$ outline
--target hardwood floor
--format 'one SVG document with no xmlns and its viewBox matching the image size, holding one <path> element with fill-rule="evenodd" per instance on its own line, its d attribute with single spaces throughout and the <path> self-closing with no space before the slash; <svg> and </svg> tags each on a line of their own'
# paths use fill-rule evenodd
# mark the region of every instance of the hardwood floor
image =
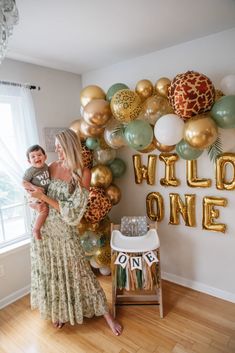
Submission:
<svg viewBox="0 0 235 353">
<path fill-rule="evenodd" d="M 50 322 L 41 320 L 38 311 L 31 311 L 29 303 L 29 295 L 23 298 L 5 308 L 0 311 L 0 353 L 105 353 L 210 353 L 235 353 L 235 304 L 230 303 L 180 286 L 163 280 L 164 319 L 160 319 L 158 308 L 154 305 L 123 306 L 117 308 L 117 317 L 124 327 L 123 334 L 119 337 L 115 337 L 106 324 L 103 318 L 86 319 L 83 325 L 70 326 L 66 325 L 60 330 L 53 327 Z M 101 276 L 99 279 L 105 291 L 110 303 L 111 299 L 111 278 Z"/>
</svg>

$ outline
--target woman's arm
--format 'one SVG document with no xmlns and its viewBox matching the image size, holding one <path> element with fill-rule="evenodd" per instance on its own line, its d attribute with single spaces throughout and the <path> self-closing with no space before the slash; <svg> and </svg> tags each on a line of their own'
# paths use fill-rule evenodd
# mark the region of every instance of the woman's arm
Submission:
<svg viewBox="0 0 235 353">
<path fill-rule="evenodd" d="M 51 198 L 46 195 L 41 191 L 32 191 L 34 192 L 30 192 L 30 194 L 31 196 L 40 200 L 46 203 L 54 208 L 59 211 L 60 211 L 59 204 L 57 200 Z"/>
<path fill-rule="evenodd" d="M 91 174 L 90 169 L 86 168 L 84 168 L 82 177 L 81 186 L 83 186 L 85 188 L 89 190 L 90 186 L 91 178 Z"/>
</svg>

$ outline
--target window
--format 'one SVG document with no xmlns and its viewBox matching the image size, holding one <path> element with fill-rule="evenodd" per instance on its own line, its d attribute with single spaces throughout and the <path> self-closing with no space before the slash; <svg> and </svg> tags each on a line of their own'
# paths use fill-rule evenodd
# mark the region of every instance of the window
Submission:
<svg viewBox="0 0 235 353">
<path fill-rule="evenodd" d="M 38 143 L 37 133 L 34 114 L 32 107 L 32 102 L 29 98 L 31 97 L 29 92 L 24 88 L 20 87 L 7 87 L 0 85 L 0 248 L 10 244 L 18 242 L 29 237 L 31 229 L 30 225 L 31 221 L 30 212 L 25 195 L 25 193 L 21 185 L 21 181 L 24 169 L 28 167 L 25 155 L 26 149 L 32 144 Z"/>
</svg>

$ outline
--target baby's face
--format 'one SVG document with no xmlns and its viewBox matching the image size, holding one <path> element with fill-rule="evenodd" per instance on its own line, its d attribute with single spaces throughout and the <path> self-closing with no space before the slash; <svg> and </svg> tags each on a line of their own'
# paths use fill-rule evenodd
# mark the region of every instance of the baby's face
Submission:
<svg viewBox="0 0 235 353">
<path fill-rule="evenodd" d="M 45 156 L 41 150 L 37 150 L 29 153 L 29 161 L 32 166 L 36 168 L 40 168 L 43 167 L 46 160 L 46 154 Z"/>
</svg>

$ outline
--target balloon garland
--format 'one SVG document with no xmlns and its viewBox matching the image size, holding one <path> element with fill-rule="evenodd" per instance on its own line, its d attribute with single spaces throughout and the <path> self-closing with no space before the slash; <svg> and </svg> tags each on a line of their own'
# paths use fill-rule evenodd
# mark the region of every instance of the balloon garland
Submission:
<svg viewBox="0 0 235 353">
<path fill-rule="evenodd" d="M 110 253 L 108 249 L 110 234 L 110 221 L 107 215 L 111 208 L 121 200 L 121 191 L 114 183 L 114 179 L 120 177 L 125 173 L 126 167 L 124 161 L 116 157 L 116 150 L 124 146 L 128 146 L 141 153 L 148 153 L 157 150 L 164 153 L 159 156 L 166 165 L 168 173 L 161 181 L 161 185 L 179 185 L 179 181 L 174 176 L 174 163 L 179 157 L 189 162 L 187 172 L 192 184 L 195 167 L 195 161 L 206 149 L 211 159 L 215 159 L 222 152 L 221 139 L 224 129 L 235 129 L 235 75 L 229 75 L 224 77 L 221 82 L 221 90 L 216 89 L 210 79 L 204 74 L 193 71 L 177 74 L 172 80 L 165 77 L 158 78 L 154 86 L 150 80 L 145 79 L 138 81 L 133 91 L 125 83 L 115 83 L 108 89 L 106 94 L 101 87 L 94 85 L 87 86 L 81 92 L 81 117 L 71 123 L 70 128 L 79 135 L 83 144 L 83 154 L 84 164 L 91 169 L 91 187 L 87 212 L 78 228 L 83 246 L 94 268 L 100 268 L 100 273 L 109 274 Z M 149 171 L 155 168 L 156 161 L 153 156 L 149 156 L 148 171 L 140 162 L 139 158 L 136 154 L 133 159 L 137 184 L 141 182 L 144 177 L 152 185 L 154 181 Z M 177 194 L 171 193 L 170 198 L 184 216 L 187 225 L 193 225 L 196 221 L 186 215 L 184 206 Z M 162 219 L 164 212 L 160 193 L 155 193 L 146 199 L 151 214 L 154 201 L 160 204 L 158 219 Z M 211 200 L 205 198 L 205 209 L 210 210 L 203 215 L 205 221 L 208 217 L 208 212 L 212 212 Z M 177 212 L 173 213 L 170 223 L 178 224 Z M 194 200 L 193 195 L 186 195 L 188 204 L 192 207 Z M 222 169 L 218 169 L 217 174 L 224 168 L 223 157 L 220 163 Z M 219 204 L 225 205 L 225 201 L 215 200 Z M 204 182 L 208 186 L 208 181 L 201 180 L 204 188 Z M 168 154 L 175 149 L 176 153 Z"/>
</svg>

